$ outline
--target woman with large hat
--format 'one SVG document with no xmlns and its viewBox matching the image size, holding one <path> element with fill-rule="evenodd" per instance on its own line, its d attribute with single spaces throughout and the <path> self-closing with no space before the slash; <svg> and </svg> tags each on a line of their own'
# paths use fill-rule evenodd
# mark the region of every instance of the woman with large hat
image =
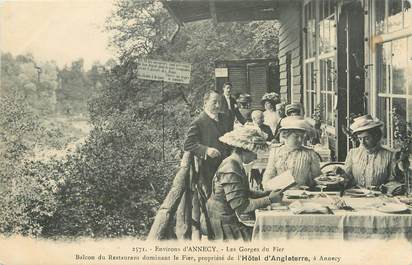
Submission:
<svg viewBox="0 0 412 265">
<path fill-rule="evenodd" d="M 263 107 L 264 105 L 265 111 L 263 112 L 264 118 L 264 124 L 268 125 L 271 129 L 274 134 L 280 118 L 279 114 L 276 111 L 275 107 L 279 102 L 279 96 L 276 92 L 272 92 L 270 93 L 265 93 L 261 100 Z"/>
<path fill-rule="evenodd" d="M 352 133 L 356 136 L 360 143 L 359 147 L 350 150 L 346 158 L 345 165 L 347 176 L 347 181 L 349 185 L 357 185 L 363 187 L 369 187 L 373 186 L 377 187 L 388 182 L 391 176 L 391 172 L 393 167 L 393 153 L 389 150 L 381 146 L 380 141 L 382 137 L 381 127 L 382 127 L 384 123 L 368 114 L 354 119 L 354 121 L 350 127 Z"/>
<path fill-rule="evenodd" d="M 266 207 L 272 203 L 281 201 L 282 194 L 274 191 L 270 192 L 253 191 L 249 189 L 249 184 L 247 175 L 243 165 L 251 163 L 257 156 L 256 152 L 263 149 L 267 148 L 267 144 L 263 135 L 255 129 L 249 126 L 239 127 L 219 138 L 219 140 L 233 148 L 232 154 L 224 160 L 219 167 L 213 179 L 212 186 L 212 193 L 207 203 L 207 208 L 211 225 L 215 239 L 219 240 L 238 239 L 247 241 L 251 239 L 251 229 L 238 220 L 238 216 L 248 213 L 253 213 L 256 209 Z"/>
<path fill-rule="evenodd" d="M 264 189 L 269 189 L 268 183 L 273 178 L 289 170 L 298 185 L 313 187 L 315 183 L 313 179 L 321 174 L 320 167 L 320 159 L 318 154 L 312 149 L 303 146 L 306 133 L 311 130 L 311 126 L 303 117 L 297 116 L 291 116 L 283 119 L 282 122 L 282 126 L 280 129 L 280 136 L 283 140 L 281 144 L 277 144 L 273 145 L 269 153 L 268 164 L 264 173 L 262 183 Z"/>
</svg>

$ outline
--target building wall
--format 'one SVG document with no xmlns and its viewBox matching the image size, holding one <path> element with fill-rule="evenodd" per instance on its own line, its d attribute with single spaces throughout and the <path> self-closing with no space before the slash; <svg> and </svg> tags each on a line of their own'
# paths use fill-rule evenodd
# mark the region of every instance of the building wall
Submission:
<svg viewBox="0 0 412 265">
<path fill-rule="evenodd" d="M 299 102 L 303 101 L 302 92 L 302 76 L 303 78 L 302 70 L 301 33 L 301 3 L 291 3 L 281 9 L 279 20 L 281 24 L 279 31 L 279 51 L 278 55 L 279 61 L 280 83 L 280 89 L 281 97 L 287 99 L 288 82 L 290 82 L 291 93 L 290 97 L 293 102 Z M 290 60 L 288 64 L 288 55 Z"/>
</svg>

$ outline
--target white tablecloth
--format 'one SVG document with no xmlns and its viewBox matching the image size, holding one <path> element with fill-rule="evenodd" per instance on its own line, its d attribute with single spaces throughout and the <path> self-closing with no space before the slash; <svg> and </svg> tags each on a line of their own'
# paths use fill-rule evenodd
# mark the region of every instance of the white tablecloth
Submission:
<svg viewBox="0 0 412 265">
<path fill-rule="evenodd" d="M 290 239 L 294 238 L 309 239 L 348 239 L 371 238 L 385 239 L 404 238 L 412 241 L 412 213 L 389 214 L 380 212 L 376 210 L 375 206 L 383 201 L 381 198 L 354 198 L 344 197 L 347 204 L 355 208 L 355 212 L 333 209 L 334 215 L 322 214 L 305 214 L 295 215 L 289 210 L 256 210 L 256 220 L 253 231 L 253 240 L 277 239 L 281 238 Z M 324 198 L 310 199 L 325 205 L 330 205 L 330 199 Z"/>
</svg>

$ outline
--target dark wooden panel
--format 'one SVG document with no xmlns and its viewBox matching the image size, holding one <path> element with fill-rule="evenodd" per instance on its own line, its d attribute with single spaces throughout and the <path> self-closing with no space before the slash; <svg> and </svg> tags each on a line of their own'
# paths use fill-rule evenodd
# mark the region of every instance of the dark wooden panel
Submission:
<svg viewBox="0 0 412 265">
<path fill-rule="evenodd" d="M 229 78 L 229 82 L 231 82 L 233 86 L 233 89 L 232 94 L 243 93 L 249 93 L 247 81 L 247 72 L 246 65 L 242 66 L 236 67 L 229 67 L 228 72 Z"/>
<path fill-rule="evenodd" d="M 248 73 L 249 85 L 252 98 L 252 107 L 256 108 L 261 106 L 261 99 L 263 96 L 267 91 L 267 67 L 264 65 L 250 65 L 252 66 L 248 66 Z"/>
</svg>

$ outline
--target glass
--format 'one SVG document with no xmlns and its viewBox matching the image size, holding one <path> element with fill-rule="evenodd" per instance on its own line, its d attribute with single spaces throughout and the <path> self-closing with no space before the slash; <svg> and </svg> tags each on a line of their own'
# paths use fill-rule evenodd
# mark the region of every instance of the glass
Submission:
<svg viewBox="0 0 412 265">
<path fill-rule="evenodd" d="M 319 49 L 320 53 L 325 53 L 333 50 L 336 45 L 336 32 L 335 23 L 334 6 L 334 2 L 326 1 L 320 1 L 319 30 Z"/>
<path fill-rule="evenodd" d="M 310 112 L 311 110 L 310 114 L 311 116 L 314 112 L 314 111 L 316 103 L 316 93 L 312 92 L 311 95 L 311 105 Z"/>
<path fill-rule="evenodd" d="M 384 97 L 378 97 L 377 108 L 377 118 L 383 122 L 384 124 L 384 128 L 381 142 L 382 142 L 383 145 L 388 145 L 387 134 L 388 123 L 387 114 L 386 110 L 388 109 L 386 105 L 386 98 Z"/>
<path fill-rule="evenodd" d="M 396 107 L 396 113 L 400 115 L 401 119 L 405 120 L 406 122 L 406 99 L 402 98 L 394 98 L 392 101 L 392 108 L 395 109 Z"/>
<path fill-rule="evenodd" d="M 393 112 L 396 112 L 399 116 L 400 114 L 400 119 L 406 122 L 406 99 L 402 98 L 393 98 L 392 103 L 392 108 Z M 395 142 L 395 139 L 393 139 L 394 147 L 396 148 L 400 148 L 399 143 Z M 393 135 L 395 135 L 395 131 L 396 129 L 397 128 L 393 127 L 395 125 L 393 122 L 392 126 Z"/>
<path fill-rule="evenodd" d="M 315 56 L 316 50 L 316 45 L 315 47 L 316 40 L 315 27 L 316 23 L 315 18 L 315 2 L 311 2 L 305 6 L 305 24 L 306 30 L 305 34 L 306 46 L 306 58 L 310 58 L 314 56 Z"/>
<path fill-rule="evenodd" d="M 326 89 L 326 84 L 325 80 L 326 70 L 324 69 L 326 69 L 325 65 L 326 67 L 324 60 L 320 60 L 319 64 L 320 68 L 320 87 L 321 91 L 327 90 Z"/>
<path fill-rule="evenodd" d="M 383 93 L 388 93 L 389 91 L 389 86 L 388 88 L 389 80 L 389 74 L 391 59 L 391 42 L 387 42 L 382 45 L 377 45 L 377 56 L 376 60 L 377 64 L 377 84 L 378 92 Z"/>
<path fill-rule="evenodd" d="M 324 189 L 328 187 L 325 185 L 317 185 L 316 187 L 320 189 L 321 190 L 319 194 L 317 195 L 320 197 L 326 197 L 328 196 L 324 193 Z"/>
<path fill-rule="evenodd" d="M 322 93 L 321 97 L 321 101 L 320 103 L 324 108 L 326 105 L 326 94 L 324 93 Z M 326 113 L 325 109 L 323 109 L 322 114 L 322 121 L 326 123 L 327 111 Z"/>
<path fill-rule="evenodd" d="M 379 35 L 385 32 L 385 20 L 384 22 L 385 16 L 385 0 L 377 0 L 379 1 L 375 1 L 375 34 L 378 35 Z"/>
<path fill-rule="evenodd" d="M 404 1 L 403 3 L 403 7 L 404 23 L 403 27 L 406 28 L 411 27 L 412 25 L 412 17 L 411 2 L 409 1 Z"/>
<path fill-rule="evenodd" d="M 309 51 L 308 32 L 308 22 L 309 14 L 309 10 L 308 6 L 310 5 L 305 5 L 305 26 L 306 32 L 304 34 L 306 46 L 305 44 L 305 52 L 306 58 L 309 58 Z"/>
<path fill-rule="evenodd" d="M 408 94 L 411 95 L 412 95 L 412 36 L 410 36 L 407 40 L 408 44 L 407 53 L 407 62 L 408 66 L 407 67 L 407 72 L 406 77 L 408 85 Z M 412 13 L 412 11 L 409 12 Z"/>
<path fill-rule="evenodd" d="M 407 80 L 408 56 L 404 55 L 407 54 L 408 45 L 407 42 L 407 38 L 402 38 L 392 42 L 392 59 L 391 63 L 392 67 L 392 94 L 406 94 Z"/>
<path fill-rule="evenodd" d="M 331 94 L 327 94 L 327 124 L 333 126 L 333 111 L 332 100 L 332 96 Z"/>
<path fill-rule="evenodd" d="M 403 0 L 390 0 L 386 3 L 388 3 L 388 18 L 387 24 L 388 28 L 388 32 L 393 32 L 402 29 L 403 25 L 402 1 Z"/>
<path fill-rule="evenodd" d="M 327 43 L 327 34 L 325 28 L 324 17 L 325 19 L 324 12 L 324 7 L 325 3 L 327 5 L 324 0 L 321 0 L 319 3 L 319 51 L 320 53 L 325 52 Z"/>
</svg>

